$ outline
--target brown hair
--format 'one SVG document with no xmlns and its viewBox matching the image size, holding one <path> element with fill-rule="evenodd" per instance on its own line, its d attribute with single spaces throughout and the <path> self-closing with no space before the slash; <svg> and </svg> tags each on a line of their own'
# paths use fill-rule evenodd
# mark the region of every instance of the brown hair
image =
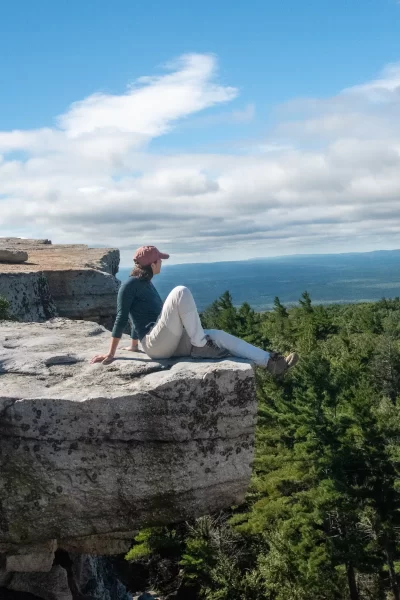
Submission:
<svg viewBox="0 0 400 600">
<path fill-rule="evenodd" d="M 144 280 L 149 281 L 153 278 L 153 271 L 151 265 L 146 265 L 144 266 L 139 264 L 138 262 L 134 261 L 134 267 L 130 275 L 131 276 Z"/>
</svg>

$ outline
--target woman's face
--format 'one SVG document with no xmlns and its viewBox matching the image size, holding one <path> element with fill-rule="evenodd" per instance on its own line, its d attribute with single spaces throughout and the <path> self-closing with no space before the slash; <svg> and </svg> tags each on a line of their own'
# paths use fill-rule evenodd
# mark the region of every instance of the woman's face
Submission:
<svg viewBox="0 0 400 600">
<path fill-rule="evenodd" d="M 156 262 L 151 264 L 152 269 L 153 271 L 153 275 L 156 275 L 160 273 L 162 264 L 162 260 L 160 259 Z"/>
</svg>

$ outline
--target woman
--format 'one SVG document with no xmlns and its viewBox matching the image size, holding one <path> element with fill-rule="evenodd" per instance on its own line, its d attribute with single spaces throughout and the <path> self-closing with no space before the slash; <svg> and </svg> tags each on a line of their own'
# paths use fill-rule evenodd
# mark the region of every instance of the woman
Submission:
<svg viewBox="0 0 400 600">
<path fill-rule="evenodd" d="M 193 358 L 209 358 L 220 359 L 230 355 L 247 359 L 275 374 L 280 374 L 296 364 L 298 357 L 295 352 L 285 357 L 275 352 L 267 352 L 223 331 L 217 330 L 203 330 L 195 303 L 190 290 L 183 286 L 175 287 L 163 303 L 151 280 L 160 272 L 163 259 L 168 259 L 170 255 L 161 253 L 155 246 L 143 246 L 137 250 L 134 256 L 134 268 L 129 279 L 122 284 L 118 293 L 117 314 L 112 334 L 111 344 L 107 354 L 96 355 L 90 362 L 108 364 L 114 360 L 117 348 L 130 316 L 132 321 L 131 346 L 125 350 L 138 351 L 138 340 L 149 357 L 158 359 L 176 356 L 189 356 Z"/>
</svg>

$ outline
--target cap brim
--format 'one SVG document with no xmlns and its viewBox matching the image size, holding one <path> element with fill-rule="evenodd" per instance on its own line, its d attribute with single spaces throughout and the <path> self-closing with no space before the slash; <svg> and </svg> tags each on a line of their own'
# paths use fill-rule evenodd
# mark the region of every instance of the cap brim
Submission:
<svg viewBox="0 0 400 600">
<path fill-rule="evenodd" d="M 160 251 L 159 256 L 162 259 L 167 259 L 171 256 L 169 254 L 161 253 Z"/>
</svg>

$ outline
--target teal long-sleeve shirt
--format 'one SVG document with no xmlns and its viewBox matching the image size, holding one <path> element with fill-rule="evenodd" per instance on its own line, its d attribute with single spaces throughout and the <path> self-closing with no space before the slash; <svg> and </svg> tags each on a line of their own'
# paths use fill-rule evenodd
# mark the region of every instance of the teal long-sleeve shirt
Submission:
<svg viewBox="0 0 400 600">
<path fill-rule="evenodd" d="M 112 337 L 121 338 L 127 324 L 130 315 L 133 324 L 131 338 L 140 340 L 147 334 L 150 328 L 146 327 L 149 323 L 156 322 L 162 310 L 163 302 L 152 282 L 137 278 L 132 276 L 126 281 L 121 286 L 118 293 L 117 306 L 117 314 L 112 333 Z"/>
</svg>

